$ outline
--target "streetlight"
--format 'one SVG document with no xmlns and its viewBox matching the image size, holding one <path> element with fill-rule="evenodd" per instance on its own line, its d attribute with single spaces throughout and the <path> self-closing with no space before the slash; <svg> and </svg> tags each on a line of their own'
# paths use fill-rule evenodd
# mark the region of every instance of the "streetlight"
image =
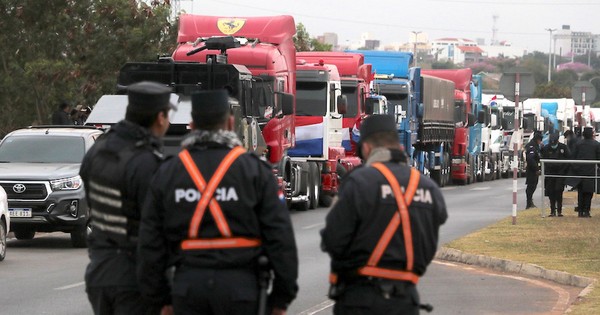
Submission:
<svg viewBox="0 0 600 315">
<path fill-rule="evenodd" d="M 549 52 L 548 71 L 548 84 L 551 80 L 552 60 L 552 33 L 558 29 L 554 29 L 546 28 L 545 30 L 550 32 Z"/>
<path fill-rule="evenodd" d="M 412 31 L 411 33 L 415 34 L 414 43 L 414 52 L 415 68 L 417 65 L 417 60 L 418 62 L 417 53 L 417 40 L 418 34 L 423 33 L 420 31 Z"/>
</svg>

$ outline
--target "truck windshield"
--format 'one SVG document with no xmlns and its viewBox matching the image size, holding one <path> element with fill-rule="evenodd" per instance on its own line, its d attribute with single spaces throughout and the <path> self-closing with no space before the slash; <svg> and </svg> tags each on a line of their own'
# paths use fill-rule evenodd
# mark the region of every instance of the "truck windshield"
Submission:
<svg viewBox="0 0 600 315">
<path fill-rule="evenodd" d="M 4 139 L 0 147 L 0 161 L 7 163 L 81 163 L 85 153 L 85 148 L 84 139 L 80 137 L 52 136 L 44 135 L 38 136 L 29 135 L 25 136 L 12 136 Z"/>
<path fill-rule="evenodd" d="M 352 117 L 350 118 L 356 117 L 356 116 L 358 112 L 358 97 L 357 90 L 356 86 L 342 86 L 342 95 L 346 95 L 347 97 L 347 111 L 345 115 L 344 113 L 344 117 Z"/>
<path fill-rule="evenodd" d="M 328 107 L 327 98 L 327 84 L 324 82 L 297 82 L 296 89 L 296 115 L 301 116 L 326 116 Z"/>
<path fill-rule="evenodd" d="M 505 130 L 513 130 L 514 128 L 514 119 L 515 114 L 513 110 L 504 109 L 502 113 L 502 128 Z"/>
<path fill-rule="evenodd" d="M 388 114 L 393 115 L 399 114 L 401 113 L 396 113 L 397 109 L 400 110 L 400 108 L 405 109 L 405 110 L 409 107 L 408 104 L 408 94 L 402 93 L 404 94 L 395 94 L 389 93 L 385 95 L 388 101 L 389 106 L 388 107 Z"/>
<path fill-rule="evenodd" d="M 455 101 L 454 110 L 454 121 L 456 124 L 461 123 L 465 123 L 466 121 L 465 109 L 465 105 L 464 101 Z"/>
</svg>

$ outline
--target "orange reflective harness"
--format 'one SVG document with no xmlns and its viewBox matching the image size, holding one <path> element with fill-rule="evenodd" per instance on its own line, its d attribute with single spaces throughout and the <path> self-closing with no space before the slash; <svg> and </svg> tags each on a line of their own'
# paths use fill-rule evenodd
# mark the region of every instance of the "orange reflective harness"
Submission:
<svg viewBox="0 0 600 315">
<path fill-rule="evenodd" d="M 179 153 L 179 157 L 197 188 L 201 195 L 201 197 L 197 205 L 188 230 L 188 239 L 182 241 L 181 246 L 182 250 L 239 248 L 246 247 L 258 247 L 262 244 L 259 239 L 240 237 L 232 237 L 231 231 L 220 206 L 213 196 L 220 182 L 233 163 L 246 150 L 239 146 L 235 146 L 224 158 L 207 184 L 188 151 L 184 149 Z M 198 238 L 199 228 L 207 207 L 208 207 L 222 236 L 219 238 Z"/>
<path fill-rule="evenodd" d="M 396 178 L 390 170 L 383 163 L 374 163 L 372 166 L 384 175 L 391 187 L 397 203 L 398 210 L 394 215 L 380 238 L 366 265 L 358 269 L 358 275 L 392 280 L 407 281 L 417 284 L 419 280 L 419 276 L 413 272 L 414 260 L 414 255 L 411 226 L 408 207 L 411 203 L 419 183 L 420 173 L 415 169 L 411 169 L 411 174 L 404 195 Z M 383 254 L 400 225 L 402 225 L 402 230 L 404 241 L 404 245 L 406 252 L 406 270 L 399 270 L 383 268 L 377 266 Z M 331 273 L 329 281 L 333 284 L 337 283 L 337 274 Z"/>
</svg>

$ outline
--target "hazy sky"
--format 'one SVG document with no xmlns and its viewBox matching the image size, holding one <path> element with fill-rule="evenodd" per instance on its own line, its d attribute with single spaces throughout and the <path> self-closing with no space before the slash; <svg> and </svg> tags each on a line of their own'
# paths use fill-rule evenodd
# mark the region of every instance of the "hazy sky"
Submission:
<svg viewBox="0 0 600 315">
<path fill-rule="evenodd" d="M 429 40 L 446 37 L 459 37 L 471 39 L 484 38 L 488 45 L 492 39 L 493 15 L 498 15 L 496 27 L 498 41 L 507 40 L 514 46 L 547 52 L 549 45 L 549 33 L 545 28 L 560 29 L 564 23 L 571 26 L 571 30 L 589 32 L 600 35 L 600 0 L 428 0 L 404 1 L 381 0 L 377 1 L 335 0 L 305 0 L 295 1 L 273 0 L 180 0 L 180 6 L 189 13 L 222 16 L 262 16 L 286 14 L 294 16 L 296 23 L 303 23 L 312 38 L 327 32 L 334 32 L 338 34 L 338 43 L 357 42 L 363 32 L 371 33 L 371 39 L 379 39 L 384 44 L 408 42 L 410 31 L 420 31 L 428 34 Z"/>
</svg>

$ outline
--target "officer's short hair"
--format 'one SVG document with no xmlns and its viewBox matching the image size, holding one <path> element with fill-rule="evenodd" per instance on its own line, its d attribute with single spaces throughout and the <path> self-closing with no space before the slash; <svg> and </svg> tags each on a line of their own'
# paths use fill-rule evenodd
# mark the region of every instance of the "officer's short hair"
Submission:
<svg viewBox="0 0 600 315">
<path fill-rule="evenodd" d="M 386 147 L 391 146 L 398 145 L 399 139 L 397 131 L 384 131 L 380 132 L 374 133 L 362 141 L 371 144 L 376 147 Z"/>
<path fill-rule="evenodd" d="M 192 94 L 192 110 L 191 115 L 196 128 L 204 130 L 215 130 L 220 128 L 228 119 L 231 113 L 229 98 L 229 93 L 224 89 L 220 89 L 218 90 L 210 90 L 200 91 Z"/>
<path fill-rule="evenodd" d="M 586 139 L 593 139 L 594 135 L 594 131 L 592 127 L 585 127 L 582 134 L 585 140 Z"/>
</svg>

